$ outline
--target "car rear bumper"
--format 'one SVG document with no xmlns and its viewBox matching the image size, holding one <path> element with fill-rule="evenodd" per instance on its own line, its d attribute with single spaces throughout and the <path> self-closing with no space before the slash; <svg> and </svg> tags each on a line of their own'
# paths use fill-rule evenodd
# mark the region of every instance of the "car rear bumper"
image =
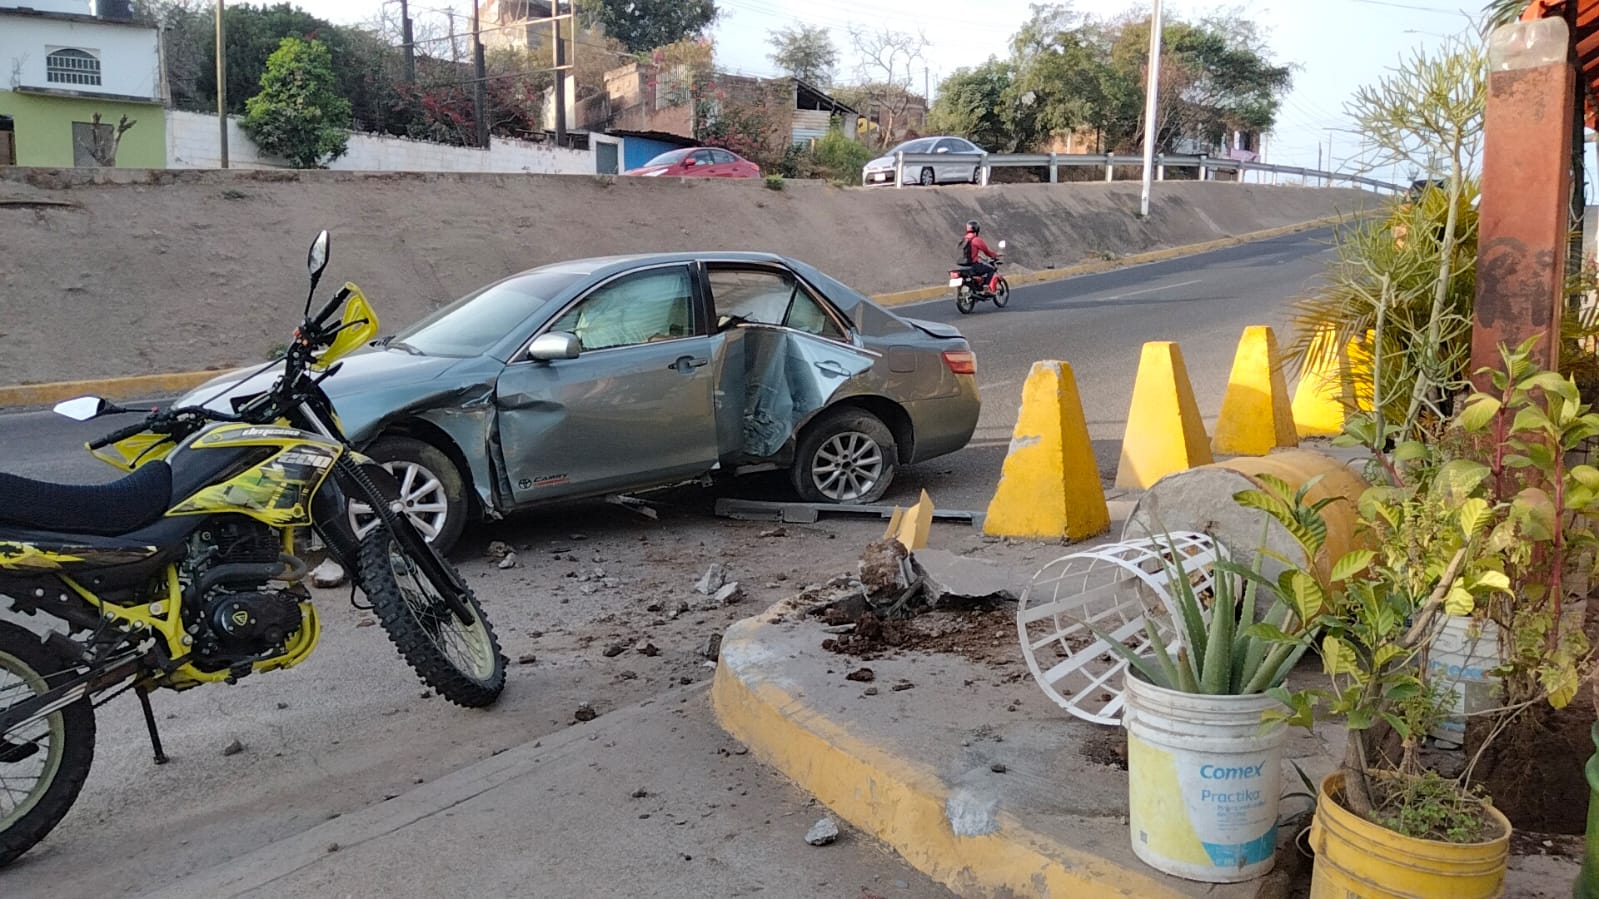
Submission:
<svg viewBox="0 0 1599 899">
<path fill-rule="evenodd" d="M 937 398 L 912 401 L 907 404 L 907 411 L 911 419 L 915 437 L 911 462 L 916 463 L 958 451 L 969 443 L 975 431 L 982 408 L 975 375 L 957 375 L 959 389 L 955 394 Z"/>
</svg>

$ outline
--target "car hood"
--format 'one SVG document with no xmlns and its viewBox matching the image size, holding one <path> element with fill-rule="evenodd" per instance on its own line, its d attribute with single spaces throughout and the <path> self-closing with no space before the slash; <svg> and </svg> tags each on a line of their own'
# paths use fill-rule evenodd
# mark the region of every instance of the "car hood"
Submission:
<svg viewBox="0 0 1599 899">
<path fill-rule="evenodd" d="M 875 168 L 892 167 L 896 161 L 893 156 L 881 156 L 871 160 L 866 163 L 866 168 Z"/>
<path fill-rule="evenodd" d="M 337 405 L 341 397 L 406 389 L 435 379 L 461 360 L 457 358 L 415 355 L 402 350 L 373 348 L 349 356 L 342 360 L 337 372 L 322 382 L 323 389 Z M 283 364 L 279 362 L 241 381 L 253 368 L 241 368 L 220 375 L 192 390 L 177 401 L 175 405 L 196 405 L 203 401 L 210 408 L 226 412 L 232 412 L 231 398 L 256 395 L 269 389 L 283 371 Z"/>
</svg>

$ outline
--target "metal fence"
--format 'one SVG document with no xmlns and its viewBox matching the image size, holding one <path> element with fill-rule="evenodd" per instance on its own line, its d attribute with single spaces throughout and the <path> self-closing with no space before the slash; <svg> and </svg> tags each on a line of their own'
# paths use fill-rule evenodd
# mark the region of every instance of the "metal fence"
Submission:
<svg viewBox="0 0 1599 899">
<path fill-rule="evenodd" d="M 1325 184 L 1348 184 L 1360 189 L 1386 190 L 1398 193 L 1406 191 L 1409 187 L 1350 173 L 1331 172 L 1300 167 L 1274 165 L 1198 155 L 1176 155 L 1158 154 L 1155 158 L 1155 180 L 1164 180 L 1167 168 L 1197 169 L 1201 180 L 1208 180 L 1212 172 L 1233 172 L 1241 183 L 1247 171 L 1272 175 L 1274 181 L 1281 176 L 1296 177 Z M 1114 181 L 1116 166 L 1143 168 L 1142 156 L 1108 154 L 986 154 L 978 161 L 979 183 L 985 185 L 989 183 L 992 170 L 996 168 L 1046 168 L 1050 183 L 1058 183 L 1060 167 L 1103 167 L 1105 181 Z M 904 173 L 907 168 L 915 172 L 923 166 L 952 164 L 950 154 L 911 154 L 896 152 L 894 186 L 904 186 Z"/>
</svg>

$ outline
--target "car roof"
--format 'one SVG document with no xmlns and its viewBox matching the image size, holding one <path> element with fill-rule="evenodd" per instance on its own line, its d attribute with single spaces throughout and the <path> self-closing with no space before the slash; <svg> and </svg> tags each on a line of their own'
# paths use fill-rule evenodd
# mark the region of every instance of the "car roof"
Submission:
<svg viewBox="0 0 1599 899">
<path fill-rule="evenodd" d="M 787 258 L 773 253 L 740 251 L 697 251 L 687 252 L 639 254 L 604 256 L 562 261 L 530 269 L 522 273 L 539 272 L 563 272 L 582 276 L 603 277 L 647 266 L 696 261 L 791 265 Z"/>
</svg>

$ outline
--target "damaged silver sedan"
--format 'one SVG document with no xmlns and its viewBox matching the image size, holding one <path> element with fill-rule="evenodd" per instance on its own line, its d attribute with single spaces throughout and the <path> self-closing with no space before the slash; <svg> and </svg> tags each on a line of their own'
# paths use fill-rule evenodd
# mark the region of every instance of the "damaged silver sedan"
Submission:
<svg viewBox="0 0 1599 899">
<path fill-rule="evenodd" d="M 434 542 L 448 549 L 471 517 L 491 517 L 549 502 L 635 491 L 723 475 L 786 469 L 800 498 L 810 502 L 871 503 L 885 495 L 899 467 L 959 450 L 969 442 L 980 413 L 973 352 L 953 327 L 897 316 L 807 264 L 768 254 L 704 253 L 595 258 L 543 266 L 492 283 L 348 359 L 324 384 L 349 436 L 398 475 L 408 513 Z M 266 388 L 275 374 L 269 371 L 216 397 L 227 375 L 202 386 L 179 402 L 237 402 Z M 352 508 L 358 529 L 371 526 L 369 509 Z"/>
</svg>

